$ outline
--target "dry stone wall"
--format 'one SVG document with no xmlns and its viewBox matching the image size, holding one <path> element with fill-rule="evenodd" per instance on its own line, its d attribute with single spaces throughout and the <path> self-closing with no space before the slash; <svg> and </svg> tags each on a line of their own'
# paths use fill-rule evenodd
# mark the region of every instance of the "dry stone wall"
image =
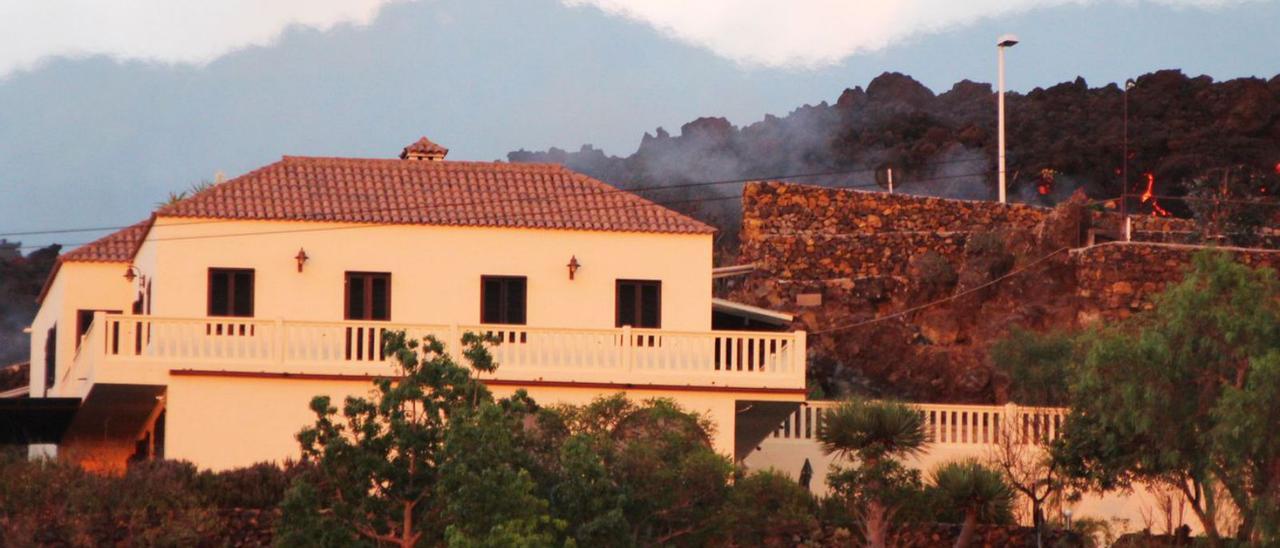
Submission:
<svg viewBox="0 0 1280 548">
<path fill-rule="evenodd" d="M 743 199 L 742 256 L 745 261 L 756 262 L 761 269 L 780 279 L 800 279 L 857 278 L 887 276 L 905 276 L 911 257 L 925 251 L 933 251 L 954 260 L 961 253 L 970 234 L 994 230 L 1008 226 L 1034 226 L 1042 221 L 1051 209 L 1019 204 L 1002 205 L 989 202 L 953 200 L 876 192 L 866 192 L 770 182 L 746 185 Z"/>
<path fill-rule="evenodd" d="M 1113 242 L 1076 250 L 1072 254 L 1076 266 L 1077 294 L 1086 305 L 1082 311 L 1082 318 L 1086 323 L 1099 317 L 1111 319 L 1126 317 L 1134 312 L 1153 307 L 1153 298 L 1168 285 L 1180 281 L 1194 254 L 1206 248 L 1199 245 Z M 1240 262 L 1252 266 L 1280 269 L 1280 250 L 1219 247 L 1231 254 Z"/>
<path fill-rule="evenodd" d="M 730 298 L 796 314 L 796 328 L 810 331 L 810 384 L 827 396 L 864 392 L 922 401 L 1003 403 L 1007 380 L 989 363 L 987 348 L 1015 325 L 1038 330 L 1077 327 L 1101 320 L 1122 318 L 1151 306 L 1152 300 L 1168 283 L 1179 281 L 1193 254 L 1206 246 L 1181 243 L 1198 238 L 1196 223 L 1181 218 L 1132 217 L 1129 223 L 1131 242 L 1108 241 L 1123 238 L 1125 221 L 1117 212 L 1092 206 L 1082 194 L 1052 209 L 1025 205 L 965 201 L 826 188 L 770 182 L 750 184 L 744 189 L 740 260 L 756 264 L 755 272 L 730 290 Z M 1247 264 L 1280 266 L 1279 250 L 1225 248 Z"/>
</svg>

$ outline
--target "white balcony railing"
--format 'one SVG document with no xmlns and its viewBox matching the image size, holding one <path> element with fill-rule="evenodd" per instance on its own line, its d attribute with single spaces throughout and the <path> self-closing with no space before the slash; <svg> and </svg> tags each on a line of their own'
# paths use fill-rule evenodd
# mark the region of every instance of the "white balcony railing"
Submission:
<svg viewBox="0 0 1280 548">
<path fill-rule="evenodd" d="M 998 406 L 986 405 L 906 403 L 923 415 L 929 444 L 938 445 L 997 445 L 1003 436 L 1011 436 L 1014 442 L 1039 445 L 1058 439 L 1068 412 L 1067 408 L 1018 406 L 1013 404 Z M 824 414 L 840 403 L 831 401 L 808 401 L 786 419 L 772 435 L 776 439 L 812 442 L 823 422 Z"/>
<path fill-rule="evenodd" d="M 125 382 L 119 376 L 167 374 L 170 369 L 184 369 L 302 374 L 389 374 L 393 372 L 380 344 L 384 331 L 404 330 L 413 339 L 433 335 L 444 343 L 448 352 L 457 352 L 463 332 L 491 333 L 503 342 L 491 348 L 500 369 L 486 380 L 693 386 L 762 389 L 804 390 L 805 333 L 789 333 L 716 331 L 696 332 L 637 329 L 564 329 L 501 325 L 419 325 L 382 322 L 319 322 L 224 318 L 179 318 L 98 314 L 82 342 L 82 348 L 63 379 L 69 393 L 83 393 L 96 379 L 109 372 L 113 382 Z"/>
</svg>

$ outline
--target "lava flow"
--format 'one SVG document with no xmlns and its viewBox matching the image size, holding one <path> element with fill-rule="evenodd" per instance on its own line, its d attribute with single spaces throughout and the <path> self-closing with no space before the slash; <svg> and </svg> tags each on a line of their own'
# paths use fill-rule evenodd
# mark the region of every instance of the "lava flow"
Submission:
<svg viewBox="0 0 1280 548">
<path fill-rule="evenodd" d="M 1040 178 L 1037 187 L 1038 195 L 1049 195 L 1053 190 L 1055 182 L 1056 171 L 1052 169 L 1047 168 L 1040 171 Z"/>
<path fill-rule="evenodd" d="M 1154 194 L 1154 175 L 1149 172 L 1144 174 L 1147 180 L 1147 186 L 1140 198 L 1142 203 L 1150 202 L 1153 216 L 1170 216 L 1171 214 L 1159 205 Z"/>
</svg>

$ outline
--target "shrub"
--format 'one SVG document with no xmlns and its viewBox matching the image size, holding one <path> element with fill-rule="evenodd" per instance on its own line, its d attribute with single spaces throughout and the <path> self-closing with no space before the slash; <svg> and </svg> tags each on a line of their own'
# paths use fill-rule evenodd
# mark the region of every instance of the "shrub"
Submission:
<svg viewBox="0 0 1280 548">
<path fill-rule="evenodd" d="M 817 503 L 810 493 L 791 478 L 773 470 L 764 470 L 739 479 L 730 489 L 724 509 L 721 513 L 723 542 L 728 545 L 751 546 L 791 546 L 812 533 L 818 524 L 816 516 Z"/>
<path fill-rule="evenodd" d="M 917 274 L 917 281 L 921 288 L 929 295 L 941 294 L 953 287 L 958 279 L 957 271 L 945 257 L 935 251 L 927 251 L 913 259 L 913 266 Z"/>
<path fill-rule="evenodd" d="M 194 487 L 202 499 L 209 505 L 219 508 L 273 509 L 280 504 L 293 479 L 299 475 L 300 467 L 288 461 L 283 467 L 270 463 L 262 462 L 249 466 L 220 472 L 204 471 L 195 478 Z"/>
</svg>

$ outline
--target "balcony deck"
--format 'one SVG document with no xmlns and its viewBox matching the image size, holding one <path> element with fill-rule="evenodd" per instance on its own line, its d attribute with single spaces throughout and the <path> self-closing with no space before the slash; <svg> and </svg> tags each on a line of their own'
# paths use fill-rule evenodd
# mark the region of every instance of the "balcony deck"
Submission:
<svg viewBox="0 0 1280 548">
<path fill-rule="evenodd" d="M 393 375 L 394 368 L 382 351 L 380 342 L 383 332 L 402 330 L 415 339 L 432 335 L 444 343 L 449 353 L 456 353 L 464 332 L 489 333 L 503 341 L 491 349 L 500 368 L 480 378 L 499 383 L 559 383 L 630 387 L 685 387 L 712 390 L 749 390 L 797 393 L 802 400 L 805 383 L 805 333 L 713 331 L 697 332 L 623 328 L 613 329 L 540 328 L 508 325 L 422 325 L 381 322 L 323 322 L 222 318 L 185 318 L 98 314 L 83 339 L 73 363 L 53 387 L 56 395 L 84 398 L 95 383 L 165 385 L 170 373 L 195 372 L 252 375 L 319 376 L 337 378 Z"/>
</svg>

